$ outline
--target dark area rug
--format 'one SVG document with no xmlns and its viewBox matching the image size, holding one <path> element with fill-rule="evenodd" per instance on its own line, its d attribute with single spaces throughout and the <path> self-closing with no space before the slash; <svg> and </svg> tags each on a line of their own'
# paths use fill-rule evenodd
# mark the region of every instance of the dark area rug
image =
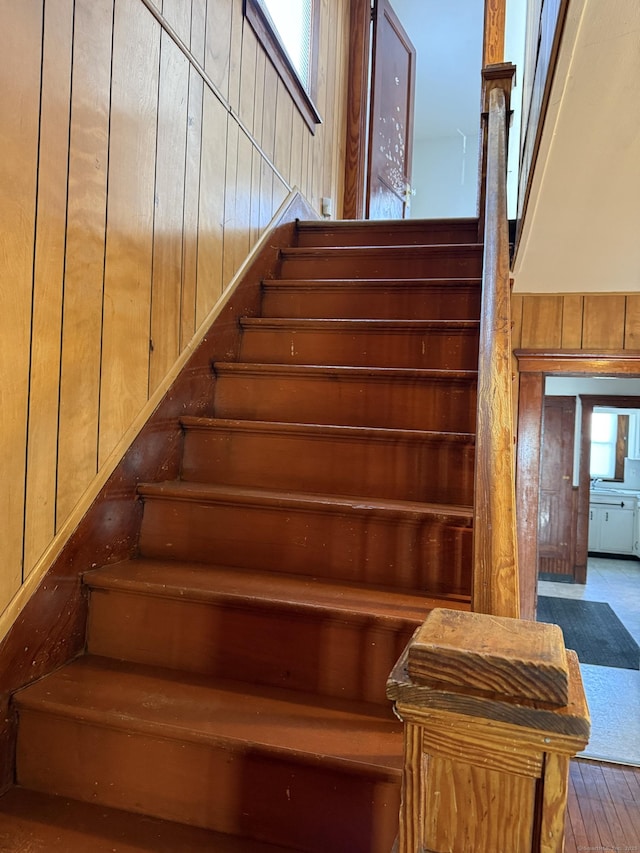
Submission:
<svg viewBox="0 0 640 853">
<path fill-rule="evenodd" d="M 557 597 L 538 596 L 537 621 L 559 625 L 563 631 L 566 647 L 575 650 L 581 663 L 636 670 L 640 669 L 640 648 L 612 609 L 607 603 L 569 599 Z"/>
</svg>

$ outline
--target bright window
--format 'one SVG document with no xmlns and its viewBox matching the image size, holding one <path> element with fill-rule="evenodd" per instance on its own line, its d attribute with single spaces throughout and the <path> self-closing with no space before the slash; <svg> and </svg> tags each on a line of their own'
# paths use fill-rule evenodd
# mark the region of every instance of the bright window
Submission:
<svg viewBox="0 0 640 853">
<path fill-rule="evenodd" d="M 312 20 L 312 0 L 262 0 L 292 63 L 297 72 L 306 91 L 310 92 L 311 80 Z"/>
<path fill-rule="evenodd" d="M 591 435 L 590 478 L 612 479 L 615 475 L 618 420 L 617 414 L 608 412 L 592 412 Z"/>
</svg>

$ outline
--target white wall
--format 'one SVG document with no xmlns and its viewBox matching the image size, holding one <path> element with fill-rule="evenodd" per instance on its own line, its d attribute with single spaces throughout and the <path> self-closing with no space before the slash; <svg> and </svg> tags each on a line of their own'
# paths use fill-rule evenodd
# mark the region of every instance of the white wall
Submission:
<svg viewBox="0 0 640 853">
<path fill-rule="evenodd" d="M 414 139 L 413 168 L 413 183 L 416 193 L 412 200 L 410 216 L 414 218 L 459 217 L 472 217 L 476 215 L 479 135 L 464 137 L 459 132 L 457 135 L 437 138 Z"/>
</svg>

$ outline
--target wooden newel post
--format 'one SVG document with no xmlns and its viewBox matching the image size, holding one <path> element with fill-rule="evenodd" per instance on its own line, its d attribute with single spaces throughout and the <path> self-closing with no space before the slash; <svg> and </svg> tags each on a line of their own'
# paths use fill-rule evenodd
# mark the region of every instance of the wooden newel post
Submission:
<svg viewBox="0 0 640 853">
<path fill-rule="evenodd" d="M 405 750 L 398 853 L 561 853 L 564 847 L 564 831 L 570 758 L 586 747 L 591 727 L 576 654 L 565 649 L 561 630 L 557 626 L 491 615 L 439 609 L 432 611 L 408 645 L 389 678 L 387 692 L 405 726 Z"/>
</svg>

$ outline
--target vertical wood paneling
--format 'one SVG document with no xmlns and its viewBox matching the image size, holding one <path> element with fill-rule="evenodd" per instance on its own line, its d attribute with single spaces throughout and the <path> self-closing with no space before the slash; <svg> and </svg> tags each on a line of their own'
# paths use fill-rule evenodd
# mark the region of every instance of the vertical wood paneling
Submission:
<svg viewBox="0 0 640 853">
<path fill-rule="evenodd" d="M 229 80 L 228 101 L 233 110 L 238 114 L 240 103 L 240 80 L 241 76 L 243 29 L 244 25 L 243 4 L 243 0 L 233 0 L 232 4 L 231 23 L 230 53 L 229 60 Z"/>
<path fill-rule="evenodd" d="M 237 154 L 236 188 L 235 207 L 235 230 L 236 236 L 234 244 L 234 260 L 233 265 L 235 274 L 249 253 L 250 247 L 251 212 L 252 168 L 253 145 L 250 139 L 241 130 L 239 134 Z"/>
<path fill-rule="evenodd" d="M 260 146 L 263 144 L 263 121 L 264 97 L 266 74 L 266 65 L 268 61 L 263 50 L 257 50 L 255 63 L 254 80 L 253 132 L 254 136 Z"/>
<path fill-rule="evenodd" d="M 636 295 L 627 295 L 626 299 L 625 322 L 624 345 L 625 349 L 640 349 L 640 296 Z"/>
<path fill-rule="evenodd" d="M 303 131 L 302 164 L 302 178 L 301 189 L 307 198 L 311 198 L 311 182 L 310 153 L 312 145 L 313 138 L 306 127 Z"/>
<path fill-rule="evenodd" d="M 519 349 L 522 345 L 522 323 L 523 305 L 524 297 L 520 294 L 512 294 L 511 303 L 512 340 L 512 345 L 513 349 Z"/>
<path fill-rule="evenodd" d="M 250 204 L 250 233 L 249 238 L 251 247 L 257 242 L 262 232 L 260 196 L 260 191 L 262 176 L 262 157 L 258 151 L 254 149 L 252 155 L 251 191 Z"/>
<path fill-rule="evenodd" d="M 523 303 L 522 326 L 522 347 L 531 348 L 547 346 L 557 348 L 561 347 L 562 323 L 562 297 L 555 295 L 538 295 L 532 300 L 526 294 Z"/>
<path fill-rule="evenodd" d="M 589 295 L 584 297 L 583 339 L 582 344 L 583 349 L 622 349 L 624 345 L 625 311 L 625 297 L 620 295 L 593 296 Z"/>
<path fill-rule="evenodd" d="M 27 470 L 25 520 L 24 574 L 27 575 L 54 535 L 55 527 L 60 358 L 67 194 L 71 67 L 73 24 L 73 0 L 60 0 L 55 4 L 49 1 L 45 6 L 42 70 L 41 115 L 37 209 L 37 225 L 35 241 Z"/>
<path fill-rule="evenodd" d="M 103 463 L 147 399 L 148 392 L 154 197 L 160 26 L 137 0 L 115 0 L 111 122 L 109 161 L 109 192 L 103 312 L 104 321 L 101 384 L 99 450 L 99 464 Z"/>
<path fill-rule="evenodd" d="M 240 84 L 240 91 L 239 114 L 241 120 L 251 132 L 255 134 L 254 118 L 257 50 L 257 40 L 251 26 L 244 26 L 242 45 L 242 60 Z"/>
<path fill-rule="evenodd" d="M 185 191 L 183 207 L 184 214 L 182 239 L 183 247 L 181 312 L 181 327 L 180 348 L 181 352 L 190 340 L 196 329 L 196 308 L 199 222 L 200 188 L 200 174 L 202 151 L 202 121 L 204 85 L 201 77 L 194 68 L 189 68 L 189 93 L 186 140 Z"/>
<path fill-rule="evenodd" d="M 264 79 L 261 145 L 268 159 L 273 160 L 275 147 L 275 111 L 273 106 L 277 101 L 277 95 L 278 77 L 272 64 L 267 60 L 265 64 Z M 271 216 L 273 196 L 273 171 L 266 160 L 263 160 L 260 190 L 260 214 L 261 228 L 265 226 Z"/>
<path fill-rule="evenodd" d="M 60 389 L 60 416 L 58 445 L 57 526 L 63 522 L 97 471 L 97 456 L 106 210 L 110 100 L 111 39 L 114 0 L 76 0 L 75 8 L 68 203 Z"/>
<path fill-rule="evenodd" d="M 191 52 L 195 59 L 203 68 L 205 64 L 205 41 L 207 29 L 206 19 L 207 21 L 207 0 L 191 0 L 191 22 L 190 45 Z"/>
<path fill-rule="evenodd" d="M 278 77 L 272 64 L 266 60 L 264 72 L 264 81 L 263 100 L 261 145 L 267 157 L 272 161 L 274 157 L 275 145 L 275 117 L 276 111 L 274 107 L 277 103 Z"/>
<path fill-rule="evenodd" d="M 579 296 L 566 294 L 563 298 L 562 329 L 562 347 L 570 349 L 573 348 L 579 349 L 582 345 L 583 297 Z"/>
<path fill-rule="evenodd" d="M 306 126 L 298 111 L 294 109 L 292 117 L 291 151 L 290 160 L 290 170 L 289 181 L 292 186 L 300 188 L 302 184 L 302 142 L 303 132 L 307 132 Z"/>
<path fill-rule="evenodd" d="M 177 35 L 186 46 L 190 46 L 191 34 L 191 26 L 192 4 L 191 0 L 163 0 L 161 12 Z"/>
<path fill-rule="evenodd" d="M 293 102 L 282 81 L 278 80 L 276 105 L 275 137 L 274 158 L 276 166 L 284 178 L 289 182 L 291 169 L 291 151 L 293 128 Z"/>
<path fill-rule="evenodd" d="M 519 294 L 512 294 L 512 317 L 514 324 L 512 340 L 514 348 L 579 349 L 586 351 L 636 349 L 640 348 L 640 297 L 633 294 L 543 294 L 539 293 Z"/>
<path fill-rule="evenodd" d="M 229 90 L 229 69 L 232 15 L 233 0 L 209 0 L 207 7 L 205 51 L 205 70 L 213 83 L 218 89 L 224 98 L 228 98 Z"/>
<path fill-rule="evenodd" d="M 202 129 L 202 149 L 198 235 L 197 286 L 196 303 L 196 328 L 200 326 L 222 291 L 224 199 L 227 128 L 227 113 L 209 89 L 205 88 L 203 106 Z"/>
<path fill-rule="evenodd" d="M 0 465 L 4 486 L 0 491 L 0 514 L 3 526 L 2 566 L 0 570 L 0 606 L 5 606 L 21 582 L 22 566 L 25 471 L 32 286 L 35 216 L 42 36 L 42 4 L 33 1 L 16 4 L 8 0 L 0 0 L 0 13 L 3 23 L 0 33 L 0 73 L 3 84 L 0 90 L 0 139 L 2 143 L 0 162 L 0 226 L 3 246 L 0 255 L 0 291 L 2 302 L 0 317 Z"/>
<path fill-rule="evenodd" d="M 153 268 L 151 318 L 151 340 L 149 374 L 149 394 L 155 390 L 179 355 L 181 322 L 183 246 L 182 238 L 185 190 L 185 170 L 189 67 L 187 59 L 164 32 L 161 39 L 155 194 L 155 212 L 153 232 Z"/>
<path fill-rule="evenodd" d="M 236 205 L 236 183 L 238 163 L 238 148 L 240 131 L 236 122 L 229 121 L 227 125 L 226 154 L 224 201 L 223 269 L 222 279 L 223 289 L 227 286 L 235 272 L 235 267 L 237 238 Z"/>
<path fill-rule="evenodd" d="M 72 512 L 85 508 L 110 453 L 147 406 L 149 395 L 166 385 L 177 356 L 189 343 L 294 183 L 311 199 L 331 194 L 336 202 L 342 168 L 344 75 L 346 67 L 346 11 L 338 0 L 322 0 L 318 99 L 325 123 L 312 135 L 242 13 L 243 0 L 153 0 L 180 44 L 141 0 L 0 0 L 4 26 L 0 38 L 2 217 L 3 244 L 1 284 L 4 298 L 0 326 L 0 374 L 3 489 L 0 506 L 5 527 L 0 607 L 10 599 L 22 581 L 23 553 L 29 570 L 43 554 Z"/>
<path fill-rule="evenodd" d="M 263 168 L 263 157 L 256 149 L 253 156 L 252 171 L 251 225 L 251 240 L 255 242 L 263 231 L 262 204 L 262 196 L 261 192 Z M 265 79 L 267 59 L 263 50 L 257 50 L 255 68 L 253 133 L 256 140 L 262 146 Z"/>
</svg>

